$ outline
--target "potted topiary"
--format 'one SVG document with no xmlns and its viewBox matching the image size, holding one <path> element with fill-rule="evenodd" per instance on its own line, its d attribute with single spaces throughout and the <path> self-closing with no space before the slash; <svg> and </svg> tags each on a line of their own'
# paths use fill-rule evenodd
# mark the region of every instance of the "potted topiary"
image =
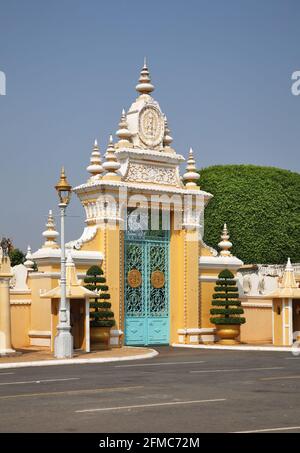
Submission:
<svg viewBox="0 0 300 453">
<path fill-rule="evenodd" d="M 216 325 L 217 334 L 220 339 L 219 344 L 238 344 L 237 338 L 240 336 L 240 325 L 245 323 L 245 318 L 240 316 L 244 313 L 239 297 L 238 289 L 233 273 L 226 269 L 219 273 L 215 288 L 215 292 L 213 296 L 212 306 L 217 308 L 211 308 L 210 314 L 213 315 L 210 319 L 211 323 Z"/>
<path fill-rule="evenodd" d="M 108 349 L 110 346 L 110 330 L 115 325 L 114 314 L 111 310 L 110 295 L 108 292 L 109 288 L 106 284 L 106 279 L 103 275 L 103 270 L 98 266 L 93 266 L 88 269 L 85 279 L 84 278 L 85 287 L 90 290 L 98 293 L 99 297 L 95 298 L 90 304 L 90 341 L 92 349 Z"/>
</svg>

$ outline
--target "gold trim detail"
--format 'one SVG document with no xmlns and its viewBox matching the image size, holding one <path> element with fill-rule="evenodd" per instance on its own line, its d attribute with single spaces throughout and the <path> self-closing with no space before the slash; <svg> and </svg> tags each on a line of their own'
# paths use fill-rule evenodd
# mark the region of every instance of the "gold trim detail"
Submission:
<svg viewBox="0 0 300 453">
<path fill-rule="evenodd" d="M 158 289 L 163 288 L 163 287 L 165 284 L 165 278 L 164 273 L 158 270 L 154 271 L 153 271 L 151 275 L 151 283 L 154 288 Z"/>
<path fill-rule="evenodd" d="M 127 275 L 127 279 L 129 286 L 133 288 L 137 288 L 141 286 L 142 282 L 142 276 L 139 270 L 137 269 L 133 269 L 129 271 Z"/>
</svg>

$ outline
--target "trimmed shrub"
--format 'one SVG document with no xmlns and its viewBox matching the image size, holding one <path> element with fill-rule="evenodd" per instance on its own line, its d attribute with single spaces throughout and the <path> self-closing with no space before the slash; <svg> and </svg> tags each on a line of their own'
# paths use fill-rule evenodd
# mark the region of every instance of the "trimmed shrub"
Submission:
<svg viewBox="0 0 300 453">
<path fill-rule="evenodd" d="M 110 299 L 110 295 L 108 292 L 109 288 L 106 284 L 106 279 L 103 275 L 103 270 L 98 266 L 93 266 L 88 269 L 85 279 L 84 278 L 85 287 L 91 291 L 95 291 L 99 293 L 99 297 L 95 298 L 90 304 L 90 308 L 93 308 L 90 312 L 90 327 L 112 327 L 115 325 L 114 314 L 110 309 L 111 307 L 111 303 L 107 301 Z"/>
<path fill-rule="evenodd" d="M 213 316 L 210 319 L 211 323 L 218 325 L 221 324 L 241 324 L 245 323 L 245 318 L 240 316 L 245 312 L 241 306 L 241 302 L 237 300 L 232 300 L 233 296 L 234 298 L 238 297 L 238 290 L 234 276 L 231 271 L 226 269 L 219 273 L 215 288 L 214 288 L 216 292 L 213 295 L 212 306 L 217 308 L 211 308 L 209 313 Z"/>
<path fill-rule="evenodd" d="M 205 210 L 205 228 L 204 241 L 212 247 L 217 248 L 223 226 L 226 221 L 230 235 L 230 239 L 233 243 L 232 253 L 246 263 L 275 264 L 284 264 L 289 255 L 294 262 L 300 262 L 300 174 L 286 170 L 272 167 L 263 167 L 251 165 L 225 165 L 208 167 L 200 171 L 200 177 L 199 184 L 202 189 L 215 195 Z"/>
</svg>

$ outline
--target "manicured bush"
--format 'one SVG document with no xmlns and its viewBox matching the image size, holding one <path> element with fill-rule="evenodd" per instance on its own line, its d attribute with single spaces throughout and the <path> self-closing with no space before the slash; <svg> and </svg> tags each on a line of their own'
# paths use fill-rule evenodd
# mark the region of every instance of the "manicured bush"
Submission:
<svg viewBox="0 0 300 453">
<path fill-rule="evenodd" d="M 211 323 L 218 325 L 223 324 L 241 324 L 245 323 L 245 318 L 240 316 L 244 313 L 241 303 L 238 299 L 239 295 L 238 290 L 234 276 L 231 271 L 226 269 L 219 273 L 215 288 L 215 292 L 213 295 L 212 306 L 217 308 L 211 308 L 209 313 L 213 316 L 210 319 Z"/>
<path fill-rule="evenodd" d="M 90 316 L 91 320 L 90 323 L 91 327 L 111 327 L 115 325 L 114 314 L 110 309 L 112 304 L 108 300 L 110 299 L 110 295 L 108 292 L 109 288 L 106 284 L 106 279 L 103 275 L 103 270 L 98 266 L 91 266 L 88 270 L 84 279 L 85 287 L 88 289 L 99 293 L 99 297 L 95 298 L 90 304 L 90 308 L 93 308 L 90 312 Z"/>
<path fill-rule="evenodd" d="M 224 222 L 226 222 L 230 233 L 230 239 L 233 243 L 232 253 L 246 263 L 275 264 L 283 264 L 290 255 L 292 262 L 300 262 L 300 174 L 278 168 L 249 165 L 225 165 L 221 166 L 212 166 L 201 170 L 199 183 L 202 190 L 213 193 L 214 197 L 209 203 L 205 210 L 205 228 L 204 241 L 212 247 L 217 248 Z"/>
</svg>

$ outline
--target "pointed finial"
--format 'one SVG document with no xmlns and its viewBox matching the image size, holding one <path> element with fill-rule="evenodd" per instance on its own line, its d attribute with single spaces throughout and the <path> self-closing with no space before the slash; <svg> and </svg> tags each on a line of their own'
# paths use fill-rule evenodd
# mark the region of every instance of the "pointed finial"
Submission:
<svg viewBox="0 0 300 453">
<path fill-rule="evenodd" d="M 24 265 L 27 269 L 29 273 L 30 272 L 34 270 L 34 261 L 32 259 L 31 247 L 28 245 L 27 249 L 26 260 L 24 263 Z"/>
<path fill-rule="evenodd" d="M 45 239 L 45 241 L 42 247 L 43 248 L 58 248 L 58 243 L 57 245 L 56 239 L 59 235 L 60 234 L 56 231 L 55 224 L 52 212 L 52 210 L 49 210 L 49 212 L 46 224 L 46 228 L 47 228 L 42 234 L 42 235 Z"/>
<path fill-rule="evenodd" d="M 144 65 L 141 71 L 140 75 L 139 82 L 136 86 L 136 90 L 141 94 L 145 94 L 149 95 L 154 89 L 154 85 L 151 82 L 150 74 L 147 65 L 146 58 L 144 58 Z"/>
<path fill-rule="evenodd" d="M 127 123 L 125 109 L 123 109 L 122 112 L 121 118 L 119 124 L 119 128 L 116 133 L 119 139 L 118 143 L 116 145 L 117 148 L 127 148 L 132 147 L 132 143 L 130 141 L 132 135 L 128 128 L 128 124 Z"/>
<path fill-rule="evenodd" d="M 91 152 L 90 164 L 87 168 L 87 170 L 91 175 L 93 177 L 98 175 L 102 175 L 100 174 L 103 173 L 103 168 L 101 164 L 101 155 L 100 153 L 98 144 L 97 139 L 95 139 L 92 154 Z"/>
<path fill-rule="evenodd" d="M 113 136 L 111 135 L 110 134 L 108 146 L 105 155 L 105 161 L 102 166 L 106 171 L 107 172 L 104 176 L 103 179 L 120 179 L 120 175 L 118 171 L 121 165 L 120 164 L 115 153 L 115 148 L 113 142 Z"/>
<path fill-rule="evenodd" d="M 298 285 L 296 281 L 295 275 L 295 271 L 290 259 L 291 258 L 288 258 L 284 273 L 283 272 L 282 282 L 280 286 L 284 288 L 298 288 Z"/>
<path fill-rule="evenodd" d="M 170 131 L 166 115 L 164 117 L 164 132 L 163 145 L 165 149 L 165 151 L 174 151 L 170 146 L 173 140 L 172 136 L 170 135 Z"/>
<path fill-rule="evenodd" d="M 288 257 L 288 259 L 285 270 L 288 271 L 293 271 L 294 269 L 291 262 L 290 257 Z"/>
<path fill-rule="evenodd" d="M 186 172 L 183 176 L 183 180 L 187 189 L 197 189 L 200 187 L 196 185 L 196 180 L 197 182 L 199 178 L 199 174 L 196 171 L 195 161 L 193 151 L 192 147 L 191 149 L 190 147 L 189 154 L 187 161 Z"/>
<path fill-rule="evenodd" d="M 232 244 L 229 240 L 230 237 L 228 233 L 227 225 L 228 224 L 224 223 L 223 230 L 221 236 L 221 240 L 218 245 L 221 250 L 220 255 L 224 257 L 228 257 L 232 256 L 230 250 L 232 246 Z"/>
</svg>

